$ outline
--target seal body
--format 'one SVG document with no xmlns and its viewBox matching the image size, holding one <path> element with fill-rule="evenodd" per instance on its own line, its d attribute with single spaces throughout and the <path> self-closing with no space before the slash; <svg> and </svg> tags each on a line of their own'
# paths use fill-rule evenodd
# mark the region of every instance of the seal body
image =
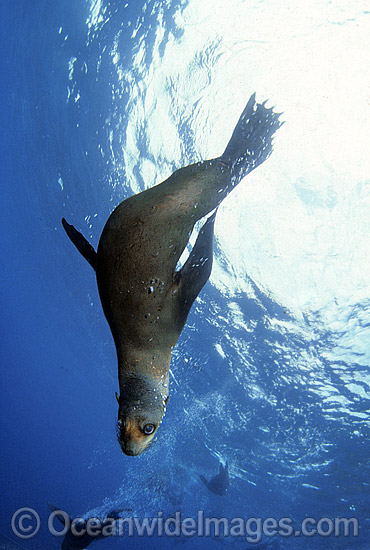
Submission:
<svg viewBox="0 0 370 550">
<path fill-rule="evenodd" d="M 63 219 L 63 224 L 70 238 L 96 271 L 98 288 L 104 312 L 111 329 L 117 350 L 119 386 L 118 436 L 123 451 L 130 455 L 140 454 L 150 443 L 162 419 L 168 399 L 169 370 L 172 351 L 183 328 L 192 304 L 209 277 L 212 268 L 213 228 L 217 207 L 243 177 L 266 159 L 272 151 L 272 135 L 281 124 L 277 115 L 263 104 L 257 104 L 253 94 L 244 110 L 223 155 L 215 159 L 190 165 L 176 171 L 165 181 L 125 200 L 117 206 L 108 219 L 102 233 L 96 253 L 83 236 Z M 213 211 L 200 232 L 188 259 L 180 271 L 175 271 L 178 261 L 187 244 L 195 223 Z"/>
<path fill-rule="evenodd" d="M 92 543 L 98 540 L 102 540 L 115 535 L 117 530 L 115 522 L 120 519 L 120 513 L 123 511 L 133 511 L 126 509 L 112 510 L 106 517 L 101 520 L 97 518 L 90 518 L 86 520 L 79 518 L 80 521 L 72 520 L 66 513 L 49 503 L 49 507 L 54 516 L 58 519 L 65 529 L 65 535 L 61 546 L 61 550 L 84 550 Z M 93 533 L 88 530 L 95 525 L 95 529 Z M 92 522 L 93 519 L 98 521 Z"/>
<path fill-rule="evenodd" d="M 201 172 L 207 170 L 204 165 L 196 165 L 176 172 L 166 182 L 123 201 L 110 216 L 104 229 L 99 243 L 97 257 L 97 281 L 102 304 L 116 344 L 118 357 L 129 369 L 128 357 L 133 350 L 136 363 L 139 355 L 164 354 L 163 359 L 175 345 L 186 320 L 187 281 L 184 277 L 185 270 L 175 273 L 176 264 L 186 245 L 195 222 L 206 213 L 206 207 L 202 209 L 193 190 Z M 218 167 L 210 165 L 209 170 L 216 173 Z M 206 238 L 212 237 L 213 229 L 207 232 Z M 200 245 L 205 236 L 203 232 L 199 238 Z M 221 172 L 217 176 L 224 178 Z"/>
</svg>

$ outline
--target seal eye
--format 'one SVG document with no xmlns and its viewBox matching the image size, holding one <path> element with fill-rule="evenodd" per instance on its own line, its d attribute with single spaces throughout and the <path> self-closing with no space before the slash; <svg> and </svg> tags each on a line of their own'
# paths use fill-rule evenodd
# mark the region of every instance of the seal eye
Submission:
<svg viewBox="0 0 370 550">
<path fill-rule="evenodd" d="M 155 425 L 153 424 L 146 424 L 143 428 L 143 430 L 142 430 L 145 435 L 150 435 L 154 433 L 155 429 Z"/>
</svg>

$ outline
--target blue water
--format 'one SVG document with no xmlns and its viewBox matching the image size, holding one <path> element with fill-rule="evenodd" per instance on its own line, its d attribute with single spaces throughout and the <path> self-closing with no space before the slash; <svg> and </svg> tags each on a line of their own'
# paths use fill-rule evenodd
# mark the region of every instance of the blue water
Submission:
<svg viewBox="0 0 370 550">
<path fill-rule="evenodd" d="M 1 18 L 2 113 L 1 117 L 2 269 L 1 454 L 2 492 L 0 515 L 1 548 L 59 548 L 61 542 L 47 532 L 48 501 L 75 516 L 104 515 L 113 508 L 130 508 L 137 517 L 171 516 L 179 509 L 184 517 L 195 517 L 200 509 L 209 517 L 292 518 L 297 526 L 303 517 L 357 518 L 360 528 L 360 537 L 279 537 L 280 549 L 370 548 L 369 524 L 370 378 L 368 248 L 370 193 L 368 149 L 369 119 L 367 65 L 369 13 L 364 2 L 308 2 L 306 12 L 294 10 L 294 3 L 232 1 L 226 11 L 221 1 L 132 2 L 24 1 L 2 3 Z M 60 222 L 62 215 L 79 228 L 95 247 L 108 215 L 121 200 L 166 178 L 175 168 L 220 154 L 248 97 L 255 90 L 285 112 L 286 125 L 276 134 L 274 155 L 231 194 L 217 217 L 214 273 L 195 304 L 173 355 L 170 403 L 155 444 L 139 458 L 124 457 L 115 436 L 117 375 L 114 345 L 101 308 L 93 272 L 67 239 Z M 29 540 L 17 539 L 10 526 L 13 513 L 21 507 L 32 507 L 41 516 L 41 532 Z M 185 537 L 137 537 L 96 542 L 96 548 L 172 548 Z M 198 477 L 216 475 L 220 461 L 229 464 L 231 485 L 225 498 L 209 493 Z M 187 543 L 192 548 L 214 547 L 218 542 L 246 549 L 248 543 L 195 537 Z"/>
</svg>

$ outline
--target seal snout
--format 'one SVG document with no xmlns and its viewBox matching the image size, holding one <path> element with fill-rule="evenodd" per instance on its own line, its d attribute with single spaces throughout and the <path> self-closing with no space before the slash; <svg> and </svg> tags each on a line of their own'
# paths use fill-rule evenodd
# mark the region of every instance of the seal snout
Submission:
<svg viewBox="0 0 370 550">
<path fill-rule="evenodd" d="M 134 449 L 121 444 L 121 448 L 124 453 L 125 454 L 129 456 L 139 456 L 137 455 L 141 453 L 141 451 L 138 452 L 138 451 Z"/>
</svg>

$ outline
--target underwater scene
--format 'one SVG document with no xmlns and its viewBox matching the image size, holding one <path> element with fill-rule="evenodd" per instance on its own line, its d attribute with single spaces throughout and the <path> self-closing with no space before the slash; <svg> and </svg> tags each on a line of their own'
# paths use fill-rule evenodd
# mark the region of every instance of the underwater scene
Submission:
<svg viewBox="0 0 370 550">
<path fill-rule="evenodd" d="M 2 356 L 0 373 L 1 550 L 161 549 L 312 550 L 370 550 L 370 3 L 366 0 L 308 0 L 303 4 L 292 0 L 34 0 L 3 0 L 1 11 L 2 114 L 1 155 Z"/>
</svg>

